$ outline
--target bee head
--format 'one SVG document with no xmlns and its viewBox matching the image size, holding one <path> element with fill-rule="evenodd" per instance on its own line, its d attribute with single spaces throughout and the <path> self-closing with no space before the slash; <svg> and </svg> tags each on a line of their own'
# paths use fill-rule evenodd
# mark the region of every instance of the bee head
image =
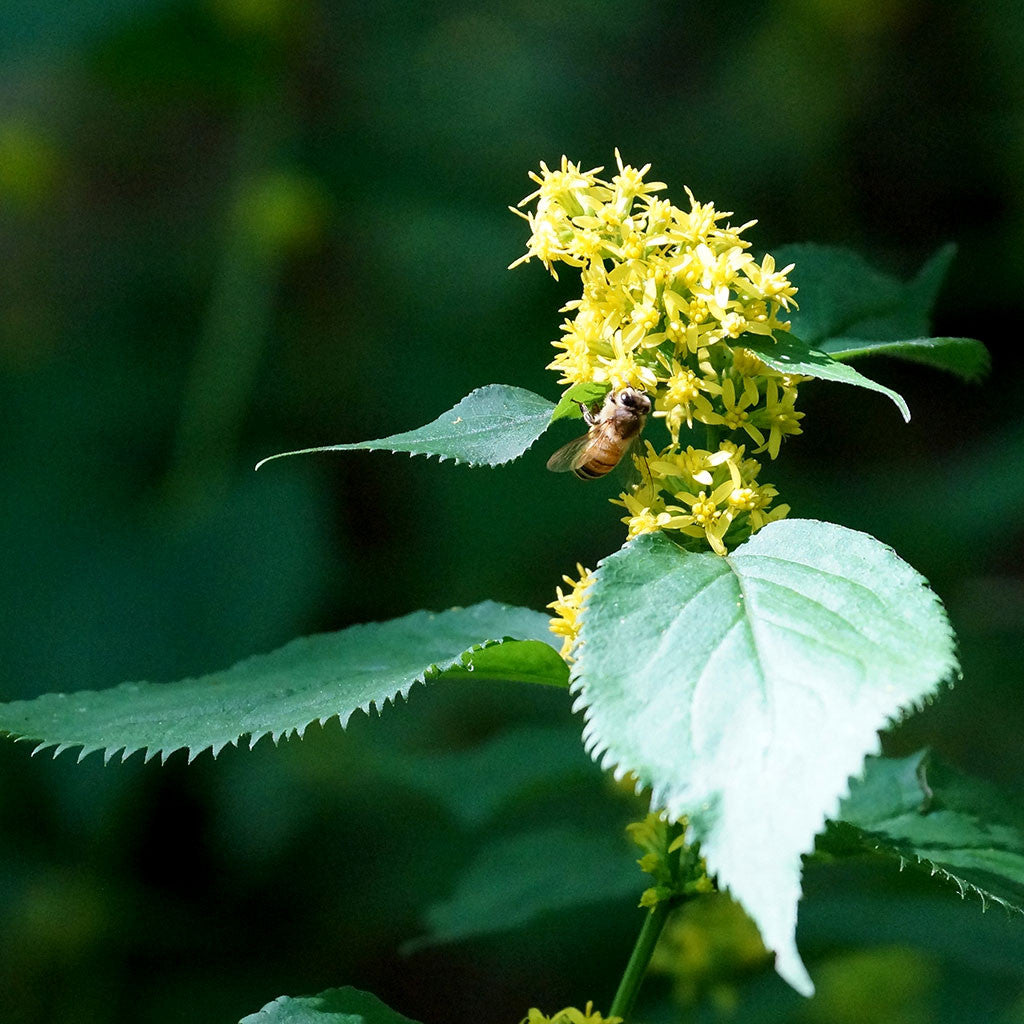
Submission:
<svg viewBox="0 0 1024 1024">
<path fill-rule="evenodd" d="M 651 401 L 647 394 L 632 387 L 628 387 L 617 393 L 617 400 L 624 408 L 637 415 L 645 415 L 650 411 Z"/>
</svg>

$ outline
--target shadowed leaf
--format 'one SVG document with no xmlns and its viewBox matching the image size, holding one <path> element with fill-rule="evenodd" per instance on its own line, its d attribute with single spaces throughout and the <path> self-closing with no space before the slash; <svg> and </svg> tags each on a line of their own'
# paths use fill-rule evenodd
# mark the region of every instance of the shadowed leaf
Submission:
<svg viewBox="0 0 1024 1024">
<path fill-rule="evenodd" d="M 964 777 L 922 751 L 902 759 L 868 758 L 863 779 L 852 784 L 850 795 L 843 801 L 838 818 L 859 828 L 872 846 L 895 853 L 911 862 L 920 862 L 954 882 L 964 895 L 968 890 L 1016 910 L 1024 910 L 1024 809 L 989 783 Z"/>
<path fill-rule="evenodd" d="M 309 724 L 337 717 L 344 726 L 355 711 L 380 711 L 387 702 L 406 697 L 416 682 L 447 675 L 506 678 L 559 686 L 566 685 L 567 668 L 554 649 L 543 613 L 485 601 L 475 606 L 436 613 L 421 611 L 387 622 L 367 624 L 295 640 L 274 652 L 249 658 L 226 670 L 172 683 L 126 683 L 108 690 L 47 695 L 0 705 L 0 730 L 16 738 L 40 741 L 36 751 L 56 746 L 55 754 L 80 746 L 79 760 L 93 751 L 104 750 L 104 760 L 145 751 L 145 760 L 187 749 L 190 761 L 207 748 L 214 753 L 248 735 L 250 748 L 264 735 L 278 739 L 303 732 Z"/>
</svg>

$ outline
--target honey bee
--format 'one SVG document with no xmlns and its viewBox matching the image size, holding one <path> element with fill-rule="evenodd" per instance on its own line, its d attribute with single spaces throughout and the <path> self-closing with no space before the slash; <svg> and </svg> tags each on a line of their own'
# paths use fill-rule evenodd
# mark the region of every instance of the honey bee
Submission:
<svg viewBox="0 0 1024 1024">
<path fill-rule="evenodd" d="M 547 468 L 554 472 L 572 472 L 580 479 L 587 480 L 599 478 L 614 469 L 635 439 L 642 431 L 651 408 L 651 401 L 647 394 L 631 387 L 608 392 L 599 411 L 581 406 L 584 420 L 590 429 L 586 434 L 569 442 L 552 454 L 547 463 Z"/>
</svg>

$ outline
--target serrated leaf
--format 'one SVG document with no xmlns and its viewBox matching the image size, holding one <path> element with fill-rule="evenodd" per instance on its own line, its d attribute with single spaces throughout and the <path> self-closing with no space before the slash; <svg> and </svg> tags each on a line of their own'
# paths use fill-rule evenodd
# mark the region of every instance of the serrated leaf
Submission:
<svg viewBox="0 0 1024 1024">
<path fill-rule="evenodd" d="M 387 622 L 358 625 L 337 632 L 298 639 L 269 654 L 252 657 L 222 672 L 172 683 L 126 683 L 108 690 L 44 695 L 32 700 L 0 704 L 0 731 L 19 739 L 40 741 L 36 751 L 56 746 L 55 755 L 80 746 L 79 761 L 92 751 L 103 750 L 107 762 L 120 751 L 122 760 L 141 750 L 147 760 L 185 749 L 190 761 L 207 748 L 216 753 L 248 734 L 251 748 L 263 735 L 278 739 L 303 732 L 309 724 L 337 717 L 344 726 L 355 711 L 380 710 L 390 701 L 406 697 L 417 682 L 446 675 L 512 678 L 543 684 L 565 685 L 568 670 L 554 649 L 543 613 L 485 601 L 475 606 L 436 613 L 421 611 Z"/>
<path fill-rule="evenodd" d="M 636 866 L 637 851 L 620 832 L 593 832 L 567 826 L 558 826 L 496 839 L 482 849 L 464 871 L 451 898 L 428 907 L 426 915 L 427 934 L 407 945 L 410 950 L 429 945 L 500 933 L 528 924 L 546 914 L 631 896 L 638 898 L 645 884 Z"/>
<path fill-rule="evenodd" d="M 913 338 L 897 341 L 867 341 L 846 337 L 826 340 L 820 349 L 840 362 L 871 355 L 891 356 L 945 370 L 953 373 L 968 381 L 978 381 L 988 373 L 991 361 L 988 351 L 982 343 L 974 339 L 945 337 L 941 338 Z"/>
<path fill-rule="evenodd" d="M 913 862 L 921 862 L 957 884 L 962 894 L 975 891 L 984 901 L 990 899 L 1018 911 L 1024 910 L 1024 809 L 989 783 L 963 776 L 922 751 L 902 759 L 868 758 L 863 779 L 852 784 L 850 795 L 843 801 L 838 817 L 862 830 L 871 844 Z"/>
<path fill-rule="evenodd" d="M 496 466 L 516 459 L 526 451 L 548 427 L 555 404 L 532 392 L 513 386 L 493 384 L 474 390 L 449 411 L 422 427 L 375 440 L 316 447 L 269 456 L 256 465 L 257 470 L 267 462 L 287 456 L 329 451 L 382 450 L 439 457 L 442 461 L 452 458 L 457 464 Z"/>
<path fill-rule="evenodd" d="M 794 944 L 802 854 L 809 852 L 826 819 L 833 816 L 866 754 L 878 752 L 878 729 L 930 696 L 956 667 L 952 635 L 940 604 L 919 575 L 876 539 L 832 524 L 787 519 L 765 527 L 727 557 L 683 551 L 663 534 L 641 536 L 601 563 L 587 597 L 572 683 L 587 719 L 584 734 L 588 750 L 619 775 L 631 771 L 652 788 L 652 805 L 665 808 L 673 819 L 686 814 L 711 870 L 756 921 L 781 976 L 802 993 L 814 990 Z"/>
<path fill-rule="evenodd" d="M 324 991 L 314 996 L 302 997 L 281 996 L 258 1011 L 243 1018 L 239 1024 L 417 1024 L 393 1010 L 372 994 L 350 987 L 343 987 Z"/>
<path fill-rule="evenodd" d="M 907 422 L 910 418 L 910 411 L 904 399 L 895 391 L 873 381 L 846 364 L 821 351 L 812 348 L 799 338 L 788 332 L 779 332 L 776 338 L 758 337 L 748 342 L 745 338 L 742 346 L 753 352 L 767 365 L 780 372 L 806 375 L 815 378 L 849 384 L 875 391 L 887 396 L 896 404 Z"/>
<path fill-rule="evenodd" d="M 551 415 L 550 421 L 553 423 L 563 418 L 582 418 L 582 412 L 578 403 L 582 403 L 585 406 L 591 406 L 604 398 L 610 389 L 610 385 L 606 383 L 578 382 L 566 389 Z"/>
<path fill-rule="evenodd" d="M 931 310 L 956 250 L 951 244 L 941 247 L 911 280 L 904 282 L 871 266 L 859 255 L 843 248 L 811 244 L 785 246 L 775 254 L 779 264 L 796 263 L 793 279 L 799 287 L 800 308 L 791 312 L 792 331 L 810 345 L 843 361 L 871 354 L 896 357 L 946 370 L 971 381 L 987 373 L 989 358 L 983 343 L 970 338 L 931 338 Z"/>
</svg>

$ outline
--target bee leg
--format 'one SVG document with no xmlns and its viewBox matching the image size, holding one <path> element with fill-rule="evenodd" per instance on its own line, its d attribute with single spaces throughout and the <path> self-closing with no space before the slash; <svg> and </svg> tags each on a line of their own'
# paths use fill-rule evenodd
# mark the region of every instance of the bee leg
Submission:
<svg viewBox="0 0 1024 1024">
<path fill-rule="evenodd" d="M 588 426 L 594 426 L 597 421 L 597 414 L 592 411 L 591 408 L 584 403 L 577 400 L 574 400 L 579 407 L 584 421 Z"/>
</svg>

